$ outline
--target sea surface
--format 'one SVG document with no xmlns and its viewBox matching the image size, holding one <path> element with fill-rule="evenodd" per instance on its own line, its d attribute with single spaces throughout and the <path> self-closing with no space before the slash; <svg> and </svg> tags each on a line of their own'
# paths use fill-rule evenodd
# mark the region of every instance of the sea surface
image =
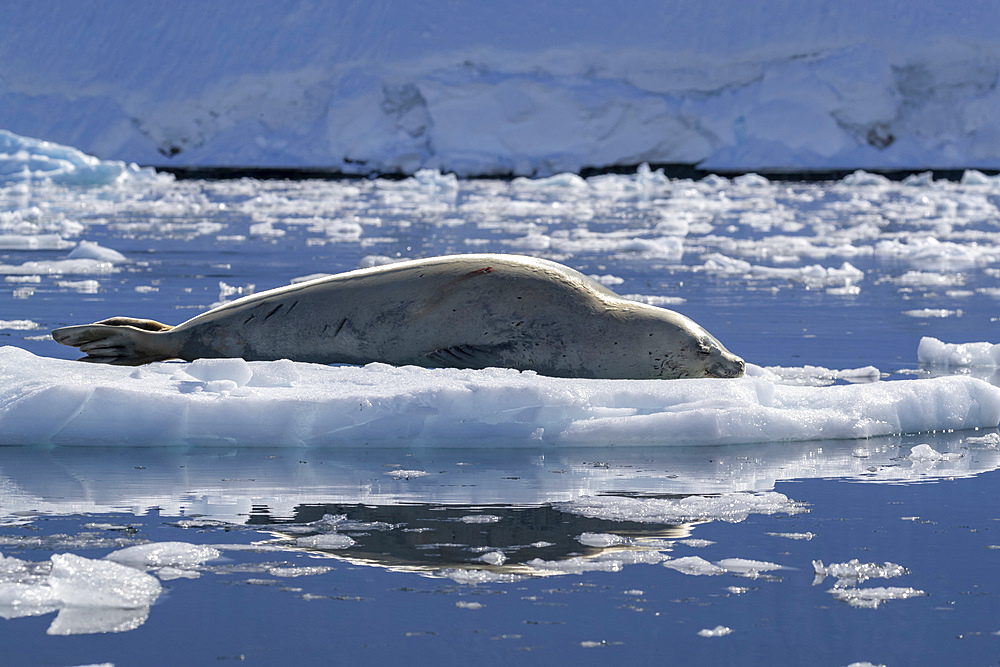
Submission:
<svg viewBox="0 0 1000 667">
<path fill-rule="evenodd" d="M 1000 663 L 1000 435 L 990 430 L 902 435 L 877 439 L 698 447 L 662 447 L 382 449 L 199 447 L 1 447 L 0 456 L 0 635 L 7 665 L 429 664 L 641 664 L 988 665 Z M 309 276 L 440 254 L 474 252 L 523 253 L 562 261 L 623 294 L 690 315 L 745 360 L 813 385 L 859 381 L 891 381 L 960 372 L 997 383 L 996 367 L 929 367 L 918 364 L 917 345 L 925 335 L 949 343 L 1000 342 L 1000 183 L 973 172 L 952 182 L 921 174 L 900 182 L 862 173 L 829 182 L 770 181 L 758 175 L 679 181 L 642 168 L 634 175 L 462 181 L 430 171 L 406 180 L 303 181 L 130 179 L 105 187 L 65 187 L 34 183 L 0 188 L 0 342 L 46 356 L 74 359 L 78 351 L 52 343 L 48 330 L 122 314 L 176 324 L 220 302 Z M 166 544 L 163 559 L 144 562 L 163 588 L 151 606 L 104 607 L 78 576 L 61 605 L 25 610 L 23 592 L 51 573 L 58 553 L 94 559 L 141 544 Z"/>
</svg>

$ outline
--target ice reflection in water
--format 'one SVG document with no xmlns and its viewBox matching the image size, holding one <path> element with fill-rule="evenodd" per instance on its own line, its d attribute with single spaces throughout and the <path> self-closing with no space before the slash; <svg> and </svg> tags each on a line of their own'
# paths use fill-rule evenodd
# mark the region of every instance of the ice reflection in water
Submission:
<svg viewBox="0 0 1000 667">
<path fill-rule="evenodd" d="M 785 480 L 833 477 L 880 483 L 918 482 L 973 476 L 1000 468 L 1000 436 L 994 432 L 750 446 L 592 450 L 318 450 L 258 449 L 0 448 L 0 519 L 7 527 L 0 544 L 7 558 L 0 562 L 0 615 L 9 618 L 60 611 L 49 633 L 122 632 L 142 625 L 159 593 L 160 582 L 239 571 L 255 581 L 320 576 L 329 571 L 325 559 L 471 584 L 510 585 L 525 578 L 619 571 L 639 564 L 660 564 L 685 575 L 729 575 L 776 583 L 788 575 L 786 563 L 746 558 L 740 544 L 719 543 L 731 556 L 707 561 L 698 554 L 713 541 L 698 540 L 699 527 L 711 522 L 739 523 L 751 516 L 791 516 L 811 511 L 809 506 L 773 489 Z M 94 519 L 75 535 L 58 533 L 19 535 L 17 530 L 50 516 L 68 516 L 83 512 Z M 873 607 L 888 600 L 920 594 L 837 584 L 833 596 L 852 605 Z M 143 516 L 153 507 L 171 528 L 173 542 L 148 543 L 120 512 Z M 85 551 L 99 559 L 55 555 L 49 562 L 31 557 L 41 551 Z M 263 554 L 267 560 L 233 568 L 249 554 Z M 114 580 L 119 594 L 107 597 L 100 582 Z M 115 515 L 116 523 L 100 523 L 101 515 Z M 236 541 L 214 542 L 223 531 Z M 393 475 L 404 467 L 415 475 Z M 835 576 L 846 578 L 842 565 Z"/>
</svg>

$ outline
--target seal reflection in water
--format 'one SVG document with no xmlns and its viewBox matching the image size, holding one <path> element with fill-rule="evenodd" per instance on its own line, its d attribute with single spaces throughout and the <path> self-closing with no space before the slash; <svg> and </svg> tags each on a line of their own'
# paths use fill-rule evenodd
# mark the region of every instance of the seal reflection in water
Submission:
<svg viewBox="0 0 1000 667">
<path fill-rule="evenodd" d="M 376 361 L 396 365 L 467 368 L 506 367 L 559 377 L 648 379 L 657 378 L 739 377 L 744 373 L 744 362 L 695 322 L 674 311 L 626 300 L 575 270 L 547 260 L 510 255 L 481 254 L 437 257 L 354 271 L 279 288 L 235 300 L 173 327 L 149 320 L 118 317 L 93 324 L 58 328 L 51 333 L 57 342 L 77 347 L 87 354 L 83 361 L 135 366 L 159 360 L 235 357 L 251 360 L 289 359 L 302 362 L 364 364 Z"/>
</svg>

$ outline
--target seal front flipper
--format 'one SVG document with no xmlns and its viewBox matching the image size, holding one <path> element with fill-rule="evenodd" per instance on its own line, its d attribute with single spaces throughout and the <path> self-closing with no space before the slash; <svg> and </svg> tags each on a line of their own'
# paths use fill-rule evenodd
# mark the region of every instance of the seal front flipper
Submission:
<svg viewBox="0 0 1000 667">
<path fill-rule="evenodd" d="M 463 368 L 480 369 L 502 365 L 499 353 L 503 350 L 502 346 L 459 345 L 434 350 L 424 356 L 427 360 L 426 366 L 445 368 Z"/>
<path fill-rule="evenodd" d="M 53 339 L 62 344 L 79 348 L 88 355 L 79 360 L 88 362 L 135 366 L 176 357 L 177 353 L 168 334 L 173 327 L 155 321 L 121 317 L 116 317 L 93 324 L 72 326 L 55 329 L 52 333 Z"/>
</svg>

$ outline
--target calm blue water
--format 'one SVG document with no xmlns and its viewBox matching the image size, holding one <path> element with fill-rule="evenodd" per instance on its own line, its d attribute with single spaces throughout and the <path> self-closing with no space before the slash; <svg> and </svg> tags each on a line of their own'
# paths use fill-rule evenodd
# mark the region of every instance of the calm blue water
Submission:
<svg viewBox="0 0 1000 667">
<path fill-rule="evenodd" d="M 909 436 L 875 441 L 598 451 L 351 451 L 204 449 L 0 448 L 0 553 L 33 562 L 66 552 L 93 558 L 144 540 L 222 545 L 223 558 L 162 584 L 165 590 L 140 626 L 127 632 L 49 636 L 53 614 L 0 620 L 0 636 L 11 665 L 117 664 L 462 664 L 654 662 L 658 664 L 995 664 L 1000 662 L 1000 513 L 997 445 L 981 432 Z M 38 283 L 10 283 L 0 295 L 0 320 L 31 319 L 38 329 L 0 331 L 0 342 L 70 359 L 76 352 L 43 339 L 49 328 L 124 314 L 180 322 L 219 300 L 220 283 L 265 289 L 311 273 L 352 270 L 372 256 L 420 257 L 453 252 L 528 252 L 558 259 L 589 274 L 616 276 L 610 287 L 621 294 L 683 297 L 677 306 L 748 360 L 763 366 L 877 367 L 892 379 L 925 374 L 916 364 L 917 342 L 926 334 L 949 342 L 1000 341 L 996 320 L 1000 191 L 974 186 L 802 184 L 696 186 L 686 183 L 636 185 L 636 179 L 530 189 L 499 182 L 448 183 L 185 182 L 109 190 L 44 189 L 0 195 L 6 233 L 57 233 L 114 248 L 134 261 L 109 275 L 42 276 Z M 814 585 L 813 560 L 841 563 L 901 564 L 906 575 L 862 581 L 857 587 L 913 588 L 922 594 L 861 609 L 833 597 L 834 577 Z M 696 576 L 663 566 L 688 555 L 714 563 L 734 557 L 778 565 L 781 570 Z M 345 515 L 352 547 L 304 550 L 291 540 L 320 531 L 325 516 Z M 713 273 L 708 260 L 713 253 L 793 273 Z M 845 261 L 864 272 L 863 280 L 810 282 L 805 266 L 840 267 Z M 67 251 L 0 250 L 3 266 L 58 259 Z M 630 240 L 672 237 L 683 239 L 683 253 L 640 251 Z M 615 508 L 613 516 L 592 516 L 569 501 L 592 493 Z M 907 457 L 919 443 L 956 457 L 918 465 Z M 397 479 L 386 473 L 400 469 L 434 470 L 434 479 Z M 694 500 L 709 508 L 698 517 L 665 511 Z M 732 630 L 723 637 L 697 635 L 718 625 Z M 89 291 L 60 283 L 96 279 Z M 322 567 L 289 577 L 283 568 Z M 503 563 L 479 560 L 489 553 L 504 553 Z M 945 311 L 936 317 L 915 316 L 922 308 Z M 911 244 L 893 255 L 883 243 Z M 919 245 L 927 237 L 949 246 Z M 727 510 L 750 499 L 744 512 Z"/>
</svg>

